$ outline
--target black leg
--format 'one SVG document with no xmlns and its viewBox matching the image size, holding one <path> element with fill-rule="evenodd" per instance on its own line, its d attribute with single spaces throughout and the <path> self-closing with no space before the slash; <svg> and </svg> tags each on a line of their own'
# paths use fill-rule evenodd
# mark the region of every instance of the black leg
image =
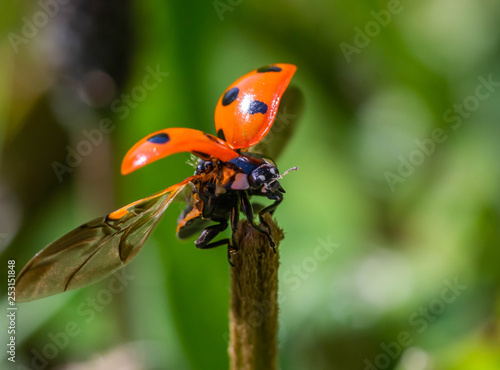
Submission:
<svg viewBox="0 0 500 370">
<path fill-rule="evenodd" d="M 268 198 L 271 199 L 275 200 L 275 202 L 267 207 L 259 211 L 258 216 L 259 214 L 259 219 L 260 223 L 266 227 L 268 237 L 271 238 L 270 235 L 271 229 L 270 231 L 270 226 L 265 221 L 263 217 L 265 213 L 269 212 L 272 215 L 277 207 L 282 201 L 283 197 L 281 193 L 277 193 L 276 195 L 270 196 L 268 194 Z M 273 249 L 275 252 L 274 244 L 273 242 L 272 245 Z"/>
<path fill-rule="evenodd" d="M 200 249 L 209 249 L 217 247 L 226 244 L 229 246 L 231 242 L 230 239 L 224 239 L 214 242 L 210 243 L 210 241 L 227 228 L 228 224 L 227 220 L 220 219 L 222 220 L 216 220 L 220 222 L 219 224 L 210 226 L 203 230 L 200 235 L 195 242 L 196 247 Z"/>
<path fill-rule="evenodd" d="M 269 196 L 267 197 L 270 199 L 275 200 L 275 202 L 267 207 L 266 207 L 259 211 L 259 220 L 262 225 L 263 223 L 270 232 L 269 225 L 265 222 L 263 218 L 264 214 L 268 212 L 272 215 L 277 207 L 282 201 L 283 197 L 281 193 L 277 193 L 277 195 Z"/>
<path fill-rule="evenodd" d="M 195 243 L 197 248 L 202 249 L 210 249 L 224 245 L 227 245 L 228 247 L 231 245 L 231 241 L 229 238 L 225 238 L 214 242 L 203 245 Z"/>
<path fill-rule="evenodd" d="M 262 233 L 267 234 L 267 230 L 262 227 L 254 222 L 254 218 L 253 209 L 251 204 L 246 194 L 242 192 L 241 197 L 243 209 L 243 212 L 250 223 L 255 229 Z"/>
<path fill-rule="evenodd" d="M 231 214 L 231 222 L 232 236 L 231 241 L 232 239 L 232 244 L 228 249 L 228 255 L 236 253 L 238 250 L 238 246 L 236 241 L 234 235 L 237 229 L 239 218 L 239 205 L 237 202 L 237 205 L 232 209 Z"/>
<path fill-rule="evenodd" d="M 274 205 L 265 208 L 259 212 L 259 217 L 261 221 L 266 227 L 262 227 L 261 225 L 255 223 L 254 220 L 253 210 L 246 193 L 242 192 L 241 197 L 243 207 L 243 211 L 246 217 L 252 226 L 254 228 L 258 231 L 266 235 L 270 243 L 270 245 L 275 253 L 275 244 L 270 234 L 270 229 L 268 225 L 263 220 L 260 214 L 263 211 Z"/>
<path fill-rule="evenodd" d="M 229 264 L 234 267 L 234 265 L 231 260 L 231 256 L 236 253 L 238 252 L 238 245 L 234 236 L 237 229 L 239 218 L 239 205 L 237 202 L 237 205 L 232 209 L 231 214 L 231 228 L 232 230 L 231 243 L 228 243 L 227 255 Z"/>
</svg>

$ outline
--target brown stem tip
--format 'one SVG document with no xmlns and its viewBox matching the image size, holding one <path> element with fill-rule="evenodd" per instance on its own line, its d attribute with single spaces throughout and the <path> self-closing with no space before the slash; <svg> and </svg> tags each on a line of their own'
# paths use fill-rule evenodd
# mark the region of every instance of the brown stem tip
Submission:
<svg viewBox="0 0 500 370">
<path fill-rule="evenodd" d="M 247 220 L 239 222 L 235 236 L 239 250 L 231 259 L 234 265 L 231 269 L 230 333 L 229 353 L 230 357 L 230 366 L 231 370 L 277 369 L 277 348 L 278 314 L 277 294 L 278 288 L 279 244 L 283 237 L 283 232 L 268 213 L 264 218 L 270 227 L 272 237 L 276 245 L 276 254 L 272 249 L 266 236 L 254 229 Z"/>
</svg>

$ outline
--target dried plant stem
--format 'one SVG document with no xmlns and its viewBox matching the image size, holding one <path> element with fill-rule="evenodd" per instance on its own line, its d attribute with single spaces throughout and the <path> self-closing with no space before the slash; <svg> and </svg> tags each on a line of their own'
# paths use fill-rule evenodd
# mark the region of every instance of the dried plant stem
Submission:
<svg viewBox="0 0 500 370">
<path fill-rule="evenodd" d="M 283 238 L 283 232 L 277 225 L 270 215 L 266 213 L 265 220 L 270 225 L 272 238 L 276 244 L 276 254 L 272 249 L 266 236 L 258 232 L 246 220 L 241 222 L 235 235 L 239 250 L 232 258 L 231 276 L 230 329 L 230 341 L 229 346 L 230 370 L 273 370 L 277 369 L 277 352 L 278 312 L 277 294 L 278 290 L 279 243 Z"/>
</svg>

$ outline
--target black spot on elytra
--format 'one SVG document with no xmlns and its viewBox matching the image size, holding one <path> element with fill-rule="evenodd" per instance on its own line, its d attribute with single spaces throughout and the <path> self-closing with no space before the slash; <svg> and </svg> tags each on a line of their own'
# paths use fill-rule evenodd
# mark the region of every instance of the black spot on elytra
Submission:
<svg viewBox="0 0 500 370">
<path fill-rule="evenodd" d="M 260 113 L 264 114 L 266 113 L 268 108 L 267 104 L 257 100 L 255 100 L 251 102 L 247 111 L 248 114 L 253 114 Z"/>
<path fill-rule="evenodd" d="M 229 105 L 237 99 L 239 92 L 239 88 L 235 87 L 233 87 L 225 93 L 222 99 L 222 105 L 225 106 Z"/>
<path fill-rule="evenodd" d="M 155 144 L 164 144 L 171 140 L 170 139 L 169 135 L 166 133 L 159 133 L 157 134 L 152 136 L 147 139 L 148 142 Z"/>
<path fill-rule="evenodd" d="M 279 67 L 274 65 L 268 65 L 263 67 L 262 67 L 258 69 L 257 70 L 258 73 L 275 72 L 281 72 L 282 70 L 283 69 Z"/>
<path fill-rule="evenodd" d="M 226 141 L 225 135 L 223 130 L 221 129 L 219 129 L 217 133 L 217 136 L 221 139 L 225 141 Z"/>
</svg>

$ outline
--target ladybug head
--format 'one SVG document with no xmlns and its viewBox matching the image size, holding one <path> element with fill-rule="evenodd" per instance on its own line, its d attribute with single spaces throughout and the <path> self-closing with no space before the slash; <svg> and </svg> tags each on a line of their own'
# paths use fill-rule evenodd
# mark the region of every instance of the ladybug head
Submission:
<svg viewBox="0 0 500 370">
<path fill-rule="evenodd" d="M 251 172 L 249 176 L 248 175 L 250 188 L 259 189 L 263 193 L 274 193 L 278 191 L 285 194 L 285 190 L 282 187 L 278 180 L 280 179 L 290 171 L 299 169 L 295 167 L 288 170 L 282 175 L 280 175 L 276 166 L 270 163 L 265 163 L 260 166 Z"/>
<path fill-rule="evenodd" d="M 280 176 L 278 170 L 273 164 L 265 163 L 255 169 L 249 174 L 248 178 L 250 187 L 256 189 L 261 189 L 262 193 L 273 192 L 277 190 L 284 192 L 278 180 Z"/>
</svg>

